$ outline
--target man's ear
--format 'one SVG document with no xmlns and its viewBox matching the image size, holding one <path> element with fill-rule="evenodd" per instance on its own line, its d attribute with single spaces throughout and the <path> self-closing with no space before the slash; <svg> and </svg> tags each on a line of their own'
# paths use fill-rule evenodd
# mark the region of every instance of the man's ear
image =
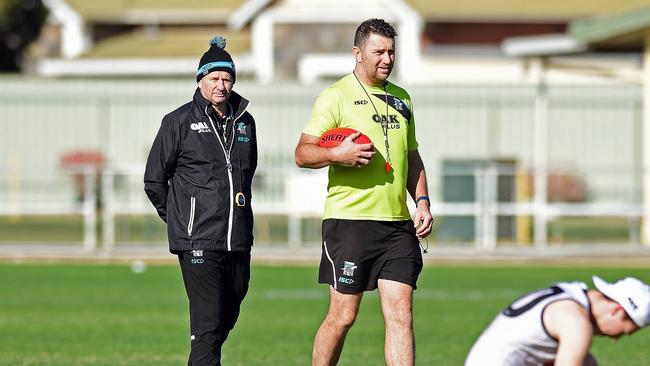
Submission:
<svg viewBox="0 0 650 366">
<path fill-rule="evenodd" d="M 355 58 L 356 63 L 361 63 L 361 51 L 359 47 L 355 46 L 353 46 L 352 51 Z"/>
<path fill-rule="evenodd" d="M 620 304 L 617 303 L 616 302 L 611 311 L 611 315 L 614 316 L 621 316 L 621 315 L 626 318 L 627 314 L 625 310 Z"/>
</svg>

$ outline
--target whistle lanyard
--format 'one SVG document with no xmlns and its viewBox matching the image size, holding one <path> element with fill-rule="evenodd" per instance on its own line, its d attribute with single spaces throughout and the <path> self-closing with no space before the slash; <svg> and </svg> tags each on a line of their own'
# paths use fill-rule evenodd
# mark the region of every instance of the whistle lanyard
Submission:
<svg viewBox="0 0 650 366">
<path fill-rule="evenodd" d="M 381 121 L 380 122 L 384 138 L 384 142 L 386 155 L 385 172 L 389 173 L 391 169 L 390 150 L 388 136 L 388 126 L 389 110 L 387 93 L 386 84 L 383 85 L 385 104 L 386 102 L 386 114 L 383 116 L 379 114 L 378 110 L 369 94 L 366 89 L 356 75 L 353 73 L 360 86 L 368 98 L 376 114 Z"/>
<path fill-rule="evenodd" d="M 216 112 L 214 112 L 218 124 L 216 125 L 221 127 L 223 139 L 223 148 L 226 161 L 226 166 L 229 173 L 229 176 L 232 180 L 233 166 L 231 160 L 231 153 L 234 146 L 234 129 L 235 119 L 233 119 L 234 109 L 228 102 L 227 106 L 229 113 L 225 118 L 221 119 Z M 246 206 L 246 198 L 242 191 L 243 189 L 234 194 L 234 201 L 237 206 L 242 207 Z M 240 188 L 243 187 L 244 181 L 240 156 L 239 157 L 239 152 L 237 149 L 236 153 L 239 165 Z M 228 132 L 230 132 L 231 139 L 228 139 Z M 219 132 L 215 130 L 215 135 Z M 230 122 L 230 128 L 227 127 Z M 220 139 L 218 135 L 216 139 Z M 207 113 L 207 106 L 206 108 L 206 115 Z"/>
<path fill-rule="evenodd" d="M 215 112 L 216 119 L 219 123 L 226 148 L 226 150 L 230 151 L 231 145 L 234 141 L 229 141 L 228 136 L 229 132 L 231 132 L 230 134 L 233 135 L 231 131 L 233 128 L 229 129 L 228 126 L 229 123 L 232 123 L 233 115 L 233 109 L 229 102 L 227 104 L 227 109 L 228 113 L 226 115 L 223 119 L 219 117 L 218 113 Z"/>
</svg>

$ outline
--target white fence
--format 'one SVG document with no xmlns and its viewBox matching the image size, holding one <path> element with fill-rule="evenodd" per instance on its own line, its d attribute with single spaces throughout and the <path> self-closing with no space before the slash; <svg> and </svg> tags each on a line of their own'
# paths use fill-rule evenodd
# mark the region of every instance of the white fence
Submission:
<svg viewBox="0 0 650 366">
<path fill-rule="evenodd" d="M 597 237 L 562 237 L 571 218 L 585 218 L 597 230 L 606 217 L 616 221 L 618 233 L 611 240 L 638 246 L 642 196 L 642 149 L 640 88 L 635 86 L 602 86 L 548 87 L 544 151 L 547 166 L 543 170 L 536 166 L 536 149 L 541 141 L 536 116 L 535 88 L 528 86 L 435 86 L 408 88 L 413 98 L 420 151 L 427 170 L 434 214 L 440 217 L 436 244 L 490 250 L 502 246 L 530 246 L 534 232 L 548 233 L 548 240 L 537 241 L 536 246 L 599 241 Z M 163 115 L 189 100 L 195 85 L 185 80 L 30 79 L 1 78 L 0 97 L 0 243 L 68 242 L 90 250 L 97 247 L 114 248 L 139 244 L 164 246 L 164 230 L 142 191 L 142 173 L 146 155 Z M 294 250 L 318 244 L 318 219 L 325 190 L 325 171 L 303 172 L 293 165 L 293 150 L 316 97 L 326 85 L 304 86 L 285 84 L 262 86 L 241 81 L 234 88 L 251 100 L 250 110 L 257 120 L 260 154 L 259 170 L 255 181 L 253 206 L 257 215 L 258 246 L 271 245 Z M 512 192 L 534 184 L 534 173 L 542 171 L 549 176 L 569 175 L 582 183 L 585 193 L 578 199 L 553 198 L 555 188 L 549 177 L 546 199 L 518 193 L 504 201 L 499 182 L 509 176 Z M 59 163 L 62 153 L 79 150 L 102 152 L 107 162 L 99 180 L 89 171 L 81 172 L 82 183 L 72 181 L 74 172 Z M 73 235 L 36 235 L 42 227 L 61 228 L 54 218 L 68 215 Z M 142 216 L 146 214 L 147 240 L 124 234 Z M 455 176 L 462 178 L 459 198 L 449 191 Z M 29 220 L 30 216 L 49 217 L 42 222 Z M 459 171 L 452 169 L 454 165 L 465 167 Z M 505 238 L 503 232 L 517 233 Z M 543 188 L 544 179 L 535 182 Z M 560 218 L 564 229 L 557 229 Z"/>
<path fill-rule="evenodd" d="M 431 210 L 437 220 L 430 246 L 435 247 L 471 248 L 488 252 L 499 247 L 545 249 L 548 245 L 563 244 L 595 244 L 592 236 L 556 239 L 550 233 L 550 242 L 534 243 L 534 230 L 553 231 L 548 223 L 562 218 L 581 217 L 589 224 L 580 230 L 587 231 L 604 224 L 602 219 L 618 217 L 618 234 L 613 237 L 596 239 L 596 242 L 615 242 L 619 245 L 638 247 L 642 208 L 640 203 L 611 202 L 549 202 L 541 207 L 532 200 L 531 192 L 525 192 L 530 186 L 531 177 L 524 173 L 493 165 L 467 171 L 454 171 L 442 177 L 430 176 L 431 180 L 442 180 L 444 185 L 454 184 L 460 178 L 466 181 L 457 188 L 469 190 L 465 198 L 460 200 L 447 193 L 448 187 L 441 192 L 433 192 Z M 131 167 L 119 169 L 105 169 L 97 180 L 98 173 L 92 169 L 75 172 L 83 175 L 84 194 L 81 201 L 75 203 L 71 194 L 67 198 L 38 204 L 30 200 L 22 200 L 14 194 L 11 200 L 0 205 L 0 216 L 12 217 L 51 216 L 56 224 L 56 216 L 77 215 L 80 235 L 66 241 L 67 246 L 82 248 L 87 252 L 100 248 L 106 251 L 147 246 L 166 246 L 164 226 L 142 190 L 142 167 Z M 253 193 L 252 205 L 256 216 L 257 248 L 282 248 L 290 252 L 317 247 L 319 239 L 319 223 L 326 191 L 327 170 L 305 171 L 290 167 L 278 168 L 260 168 Z M 48 237 L 47 229 L 35 226 L 30 231 L 33 235 L 31 239 L 29 233 L 19 240 L 7 238 L 0 234 L 0 244 L 37 243 L 62 244 Z M 260 229 L 266 217 L 282 217 L 285 230 L 275 244 Z M 154 234 L 146 238 L 125 233 L 134 220 L 139 221 L 144 218 Z M 312 219 L 312 234 L 305 232 L 305 219 Z M 124 220 L 128 228 L 120 231 L 116 222 Z M 58 184 L 73 185 L 57 178 Z M 454 218 L 461 219 L 460 223 L 453 224 Z M 544 222 L 545 226 L 537 226 L 537 222 Z"/>
</svg>

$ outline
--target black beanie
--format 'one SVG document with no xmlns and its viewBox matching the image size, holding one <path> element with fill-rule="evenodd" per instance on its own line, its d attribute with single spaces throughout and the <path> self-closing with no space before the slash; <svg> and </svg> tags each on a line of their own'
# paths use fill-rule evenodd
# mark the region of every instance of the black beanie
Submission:
<svg viewBox="0 0 650 366">
<path fill-rule="evenodd" d="M 232 76 L 233 82 L 235 82 L 236 74 L 235 66 L 229 53 L 225 51 L 226 41 L 223 37 L 213 37 L 209 43 L 210 47 L 203 55 L 200 60 L 196 78 L 197 82 L 198 82 L 206 75 L 213 71 L 226 71 Z"/>
</svg>

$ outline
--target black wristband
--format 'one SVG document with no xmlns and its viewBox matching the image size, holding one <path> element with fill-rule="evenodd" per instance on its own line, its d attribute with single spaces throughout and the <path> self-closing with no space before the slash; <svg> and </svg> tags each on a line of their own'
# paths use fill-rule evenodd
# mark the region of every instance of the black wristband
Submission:
<svg viewBox="0 0 650 366">
<path fill-rule="evenodd" d="M 430 203 L 430 200 L 428 196 L 424 195 L 423 196 L 419 196 L 415 201 L 416 208 L 417 206 L 420 201 L 425 200 Z"/>
</svg>

